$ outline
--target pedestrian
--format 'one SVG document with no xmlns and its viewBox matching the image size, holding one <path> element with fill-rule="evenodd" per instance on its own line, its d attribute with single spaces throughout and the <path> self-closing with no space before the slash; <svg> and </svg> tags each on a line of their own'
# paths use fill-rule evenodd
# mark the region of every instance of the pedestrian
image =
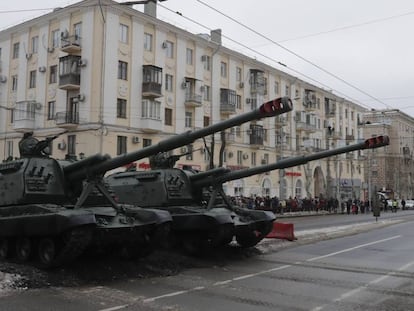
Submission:
<svg viewBox="0 0 414 311">
<path fill-rule="evenodd" d="M 405 210 L 406 200 L 405 202 L 404 197 L 401 201 L 402 210 Z"/>
<path fill-rule="evenodd" d="M 396 199 L 395 198 L 392 202 L 392 212 L 396 213 L 397 211 L 397 209 L 398 203 Z"/>
</svg>

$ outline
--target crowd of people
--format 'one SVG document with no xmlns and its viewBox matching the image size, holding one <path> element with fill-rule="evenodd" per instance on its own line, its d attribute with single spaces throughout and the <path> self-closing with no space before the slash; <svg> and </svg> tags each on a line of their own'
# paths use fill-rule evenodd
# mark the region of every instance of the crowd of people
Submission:
<svg viewBox="0 0 414 311">
<path fill-rule="evenodd" d="M 287 200 L 281 200 L 277 197 L 262 196 L 250 197 L 236 196 L 238 197 L 231 197 L 232 202 L 238 205 L 249 209 L 266 210 L 272 211 L 277 214 L 280 214 L 292 212 L 313 212 L 326 211 L 332 213 L 352 214 L 367 213 L 371 211 L 371 206 L 369 200 L 363 201 L 356 199 L 350 199 L 343 201 L 340 203 L 338 199 L 334 198 L 326 199 L 322 197 L 306 198 L 289 197 Z"/>
</svg>

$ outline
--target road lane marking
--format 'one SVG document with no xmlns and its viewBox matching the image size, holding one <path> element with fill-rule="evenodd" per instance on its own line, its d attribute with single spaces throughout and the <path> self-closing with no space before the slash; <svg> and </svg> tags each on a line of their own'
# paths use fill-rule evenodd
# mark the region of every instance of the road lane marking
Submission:
<svg viewBox="0 0 414 311">
<path fill-rule="evenodd" d="M 231 283 L 237 281 L 246 279 L 269 273 L 286 269 L 296 265 L 302 264 L 302 261 L 298 261 L 293 265 L 284 265 L 282 266 L 260 271 L 256 273 L 248 274 L 225 280 L 216 282 L 211 285 L 213 286 L 219 286 Z M 350 248 L 328 254 L 311 258 L 305 261 L 310 262 L 317 260 L 325 258 L 330 257 L 364 247 L 384 242 L 402 237 L 399 235 L 392 237 L 368 243 L 363 244 Z M 147 298 L 141 301 L 145 303 L 153 302 L 160 299 L 172 297 L 206 289 L 206 286 L 199 286 L 186 290 L 179 291 L 168 293 L 163 295 Z M 122 305 L 124 306 L 113 307 L 113 308 L 98 310 L 101 311 L 114 311 L 122 309 L 127 307 L 130 305 Z M 318 311 L 320 307 L 316 307 L 313 311 Z M 325 306 L 321 306 L 322 309 Z"/>
<path fill-rule="evenodd" d="M 401 235 L 397 235 L 392 237 L 364 244 L 363 244 L 350 248 L 339 251 L 324 255 L 311 258 L 306 260 L 307 261 L 309 262 L 325 258 L 334 256 L 335 255 L 351 251 L 357 249 L 372 245 L 373 245 L 391 240 L 396 239 L 401 237 Z"/>
</svg>

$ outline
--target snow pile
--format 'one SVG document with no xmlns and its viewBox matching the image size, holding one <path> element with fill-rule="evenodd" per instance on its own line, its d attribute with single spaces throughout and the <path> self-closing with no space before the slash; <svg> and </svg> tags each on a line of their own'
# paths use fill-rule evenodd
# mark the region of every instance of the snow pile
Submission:
<svg viewBox="0 0 414 311">
<path fill-rule="evenodd" d="M 5 273 L 0 271 L 0 296 L 4 295 L 8 292 L 12 290 L 16 290 L 17 288 L 24 289 L 26 289 L 20 287 L 22 283 L 22 278 L 20 275 L 16 274 Z"/>
</svg>

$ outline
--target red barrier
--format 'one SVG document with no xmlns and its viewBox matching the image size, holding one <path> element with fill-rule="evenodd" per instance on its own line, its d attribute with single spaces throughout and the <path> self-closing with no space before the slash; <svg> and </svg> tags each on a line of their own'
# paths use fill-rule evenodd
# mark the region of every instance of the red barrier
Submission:
<svg viewBox="0 0 414 311">
<path fill-rule="evenodd" d="M 298 239 L 294 236 L 294 225 L 290 223 L 286 223 L 274 222 L 272 231 L 265 237 L 268 238 L 285 239 L 291 241 Z"/>
</svg>

